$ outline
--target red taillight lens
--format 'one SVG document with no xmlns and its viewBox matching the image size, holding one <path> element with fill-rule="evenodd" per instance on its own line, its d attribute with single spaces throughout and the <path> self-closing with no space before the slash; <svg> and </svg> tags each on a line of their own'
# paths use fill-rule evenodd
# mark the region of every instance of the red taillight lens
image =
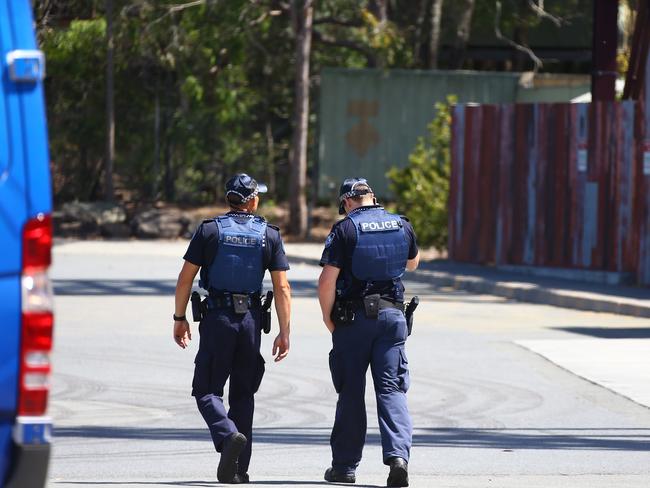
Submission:
<svg viewBox="0 0 650 488">
<path fill-rule="evenodd" d="M 46 413 L 49 388 L 50 366 L 49 354 L 52 345 L 53 317 L 52 313 L 38 312 L 40 313 L 22 313 L 23 324 L 21 372 L 18 411 L 19 415 L 42 415 Z"/>
<path fill-rule="evenodd" d="M 41 351 L 50 351 L 52 347 L 53 317 L 52 312 L 43 312 L 39 313 L 22 313 L 23 326 L 22 351 L 28 351 L 34 350 Z"/>
<path fill-rule="evenodd" d="M 22 303 L 22 321 L 21 352 L 18 415 L 40 416 L 46 413 L 49 388 L 50 368 L 50 355 L 53 332 L 52 295 L 51 283 L 47 275 L 47 269 L 51 262 L 52 231 L 50 215 L 40 215 L 28 221 L 24 228 L 23 242 Z"/>
<path fill-rule="evenodd" d="M 23 389 L 21 392 L 19 404 L 18 414 L 25 416 L 39 416 L 44 415 L 47 409 L 47 404 L 49 389 L 48 387 L 37 389 Z"/>
<path fill-rule="evenodd" d="M 26 224 L 23 231 L 23 271 L 36 268 L 47 268 L 51 263 L 52 229 L 51 216 L 47 215 L 39 214 L 36 218 L 30 219 Z"/>
</svg>

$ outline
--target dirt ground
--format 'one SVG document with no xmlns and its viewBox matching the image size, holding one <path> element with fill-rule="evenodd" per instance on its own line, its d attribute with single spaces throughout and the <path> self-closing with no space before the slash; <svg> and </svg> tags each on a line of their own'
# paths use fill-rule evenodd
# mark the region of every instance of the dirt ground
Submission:
<svg viewBox="0 0 650 488">
<path fill-rule="evenodd" d="M 329 233 L 333 224 L 341 219 L 336 207 L 316 207 L 312 212 L 308 239 L 299 239 L 288 233 L 289 210 L 287 205 L 283 205 L 267 206 L 261 205 L 257 212 L 271 223 L 280 227 L 285 242 L 312 242 L 319 243 L 324 241 Z M 224 205 L 210 206 L 182 209 L 194 221 L 208 218 L 225 213 L 229 209 Z M 441 252 L 431 247 L 431 248 L 420 248 L 421 259 L 425 260 L 442 259 L 447 257 L 446 252 Z"/>
</svg>

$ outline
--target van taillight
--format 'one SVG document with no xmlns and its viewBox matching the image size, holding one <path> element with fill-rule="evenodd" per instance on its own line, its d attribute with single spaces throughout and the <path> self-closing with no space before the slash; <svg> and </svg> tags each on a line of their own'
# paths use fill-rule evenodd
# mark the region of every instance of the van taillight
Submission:
<svg viewBox="0 0 650 488">
<path fill-rule="evenodd" d="M 52 230 L 50 216 L 41 215 L 28 221 L 24 228 L 23 237 L 23 268 L 21 284 L 22 290 L 22 321 L 20 377 L 18 415 L 43 415 L 47 409 L 50 375 L 50 354 L 52 347 L 53 323 L 53 293 L 47 270 L 51 262 Z"/>
<path fill-rule="evenodd" d="M 39 214 L 36 218 L 30 219 L 26 224 L 23 231 L 23 271 L 34 268 L 42 270 L 50 266 L 51 262 L 52 232 L 52 225 L 50 215 Z"/>
</svg>

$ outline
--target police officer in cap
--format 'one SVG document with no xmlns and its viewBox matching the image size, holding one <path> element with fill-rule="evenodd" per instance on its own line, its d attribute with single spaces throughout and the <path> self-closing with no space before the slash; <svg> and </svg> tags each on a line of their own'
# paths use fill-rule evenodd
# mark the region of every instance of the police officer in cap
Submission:
<svg viewBox="0 0 650 488">
<path fill-rule="evenodd" d="M 354 483 L 356 469 L 361 459 L 367 423 L 364 399 L 366 372 L 370 365 L 375 390 L 384 464 L 390 466 L 387 486 L 408 486 L 408 463 L 412 439 L 412 425 L 407 406 L 406 393 L 409 386 L 409 375 L 405 347 L 407 326 L 403 312 L 404 290 L 401 279 L 405 270 L 415 270 L 419 262 L 419 254 L 413 229 L 406 218 L 388 212 L 376 203 L 372 189 L 364 178 L 351 178 L 344 181 L 340 188 L 339 213 L 347 216 L 335 224 L 327 239 L 320 263 L 323 267 L 318 286 L 319 299 L 325 325 L 332 334 L 333 347 L 330 353 L 329 362 L 333 383 L 338 395 L 335 420 L 331 435 L 332 465 L 325 471 L 325 480 L 331 482 Z"/>
<path fill-rule="evenodd" d="M 201 307 L 205 313 L 199 326 L 200 338 L 199 350 L 196 356 L 192 392 L 200 412 L 208 426 L 215 448 L 221 454 L 216 476 L 221 483 L 249 483 L 248 469 L 251 453 L 254 394 L 258 389 L 264 373 L 264 360 L 260 354 L 261 323 L 263 314 L 260 295 L 265 270 L 270 270 L 280 330 L 274 341 L 272 352 L 276 362 L 285 358 L 289 352 L 290 288 L 285 274 L 289 267 L 279 230 L 255 214 L 259 201 L 258 193 L 266 192 L 266 187 L 245 174 L 237 174 L 226 182 L 226 198 L 231 210 L 224 215 L 204 221 L 195 232 L 184 257 L 185 262 L 179 275 L 175 293 L 174 340 L 184 350 L 191 339 L 190 328 L 185 313 L 195 276 L 200 269 L 200 286 L 209 292 Z M 228 408 L 227 413 L 223 403 L 224 384 L 229 377 Z"/>
</svg>

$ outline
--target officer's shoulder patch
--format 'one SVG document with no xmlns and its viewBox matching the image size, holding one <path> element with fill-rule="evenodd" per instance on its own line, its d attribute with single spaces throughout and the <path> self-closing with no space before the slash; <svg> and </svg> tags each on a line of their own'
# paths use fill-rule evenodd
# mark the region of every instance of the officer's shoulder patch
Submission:
<svg viewBox="0 0 650 488">
<path fill-rule="evenodd" d="M 325 241 L 325 248 L 329 248 L 331 245 L 335 237 L 335 236 L 334 232 L 331 232 L 327 237 Z"/>
<path fill-rule="evenodd" d="M 401 215 L 399 215 L 401 219 L 407 222 L 410 222 L 409 218 L 407 216 L 403 215 L 399 214 Z"/>
</svg>

